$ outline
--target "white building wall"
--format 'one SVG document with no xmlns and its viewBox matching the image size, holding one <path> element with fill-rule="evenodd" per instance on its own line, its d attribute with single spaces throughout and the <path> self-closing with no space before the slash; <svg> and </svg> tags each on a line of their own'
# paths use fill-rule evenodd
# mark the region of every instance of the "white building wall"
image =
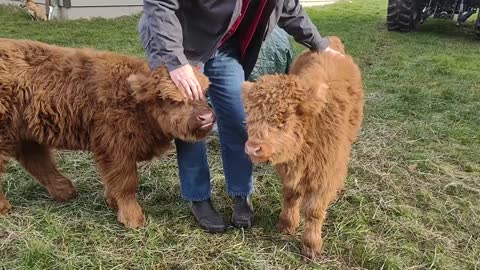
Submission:
<svg viewBox="0 0 480 270">
<path fill-rule="evenodd" d="M 51 0 L 52 6 L 57 6 L 54 10 L 54 18 L 61 19 L 68 19 L 91 18 L 98 17 L 109 18 L 113 18 L 121 16 L 139 14 L 142 10 L 142 0 Z M 302 4 L 305 6 L 321 5 L 330 4 L 335 2 L 338 0 L 301 0 Z M 21 0 L 0 0 L 0 4 L 10 4 L 19 5 Z M 45 4 L 45 0 L 36 0 L 40 7 L 44 8 Z"/>
</svg>

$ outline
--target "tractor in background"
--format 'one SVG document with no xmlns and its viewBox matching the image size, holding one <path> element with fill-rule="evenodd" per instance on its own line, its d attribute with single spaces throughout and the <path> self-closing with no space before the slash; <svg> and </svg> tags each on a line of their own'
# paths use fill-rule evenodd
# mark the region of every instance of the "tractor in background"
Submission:
<svg viewBox="0 0 480 270">
<path fill-rule="evenodd" d="M 457 25 L 461 25 L 473 15 L 477 15 L 475 26 L 475 31 L 480 37 L 480 0 L 388 0 L 387 23 L 387 27 L 389 31 L 394 31 L 409 32 L 415 29 L 418 23 L 423 23 L 426 19 L 431 17 L 456 21 Z"/>
</svg>

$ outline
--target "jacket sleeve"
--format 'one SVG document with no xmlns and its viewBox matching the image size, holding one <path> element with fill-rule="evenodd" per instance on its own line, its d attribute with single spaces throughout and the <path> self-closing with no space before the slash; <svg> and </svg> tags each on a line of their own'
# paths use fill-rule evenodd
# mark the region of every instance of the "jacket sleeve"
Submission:
<svg viewBox="0 0 480 270">
<path fill-rule="evenodd" d="M 302 7 L 298 0 L 285 0 L 283 7 L 282 14 L 279 19 L 278 25 L 282 28 L 288 33 L 293 36 L 296 41 L 310 49 L 313 50 L 323 51 L 325 49 L 329 46 L 329 42 L 328 38 L 322 38 L 316 27 L 305 12 Z"/>
<path fill-rule="evenodd" d="M 149 65 L 152 70 L 161 65 L 166 65 L 170 71 L 189 63 L 184 53 L 183 42 L 182 27 L 176 13 L 180 8 L 180 4 L 178 0 L 144 0 L 144 14 L 139 23 L 139 30 L 143 45 L 145 49 Z"/>
</svg>

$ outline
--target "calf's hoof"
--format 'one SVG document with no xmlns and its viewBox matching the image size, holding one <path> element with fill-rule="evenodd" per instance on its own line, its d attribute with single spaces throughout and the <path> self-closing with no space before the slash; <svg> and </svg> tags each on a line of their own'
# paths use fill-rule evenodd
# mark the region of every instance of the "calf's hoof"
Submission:
<svg viewBox="0 0 480 270">
<path fill-rule="evenodd" d="M 285 219 L 280 219 L 277 225 L 278 230 L 283 234 L 286 235 L 292 235 L 296 233 L 298 226 L 298 225 L 293 224 L 293 222 L 289 220 Z"/>
<path fill-rule="evenodd" d="M 315 259 L 320 257 L 322 252 L 322 241 L 321 239 L 319 243 L 318 241 L 315 245 L 311 246 L 307 245 L 304 241 L 304 243 L 302 243 L 302 253 L 305 258 L 303 259 L 306 260 L 306 261 Z"/>
<path fill-rule="evenodd" d="M 10 203 L 6 200 L 0 200 L 0 215 L 6 215 L 9 211 L 10 213 L 10 211 L 12 207 Z"/>
<path fill-rule="evenodd" d="M 68 179 L 68 183 L 62 184 L 63 185 L 58 185 L 52 188 L 47 188 L 47 189 L 50 194 L 56 201 L 61 202 L 66 202 L 76 197 L 77 197 L 77 192 L 75 187 Z"/>
<path fill-rule="evenodd" d="M 137 211 L 131 212 L 119 211 L 118 214 L 118 221 L 123 224 L 126 228 L 133 229 L 144 227 L 146 223 L 146 221 L 145 217 L 141 211 L 139 212 L 135 212 Z"/>
</svg>

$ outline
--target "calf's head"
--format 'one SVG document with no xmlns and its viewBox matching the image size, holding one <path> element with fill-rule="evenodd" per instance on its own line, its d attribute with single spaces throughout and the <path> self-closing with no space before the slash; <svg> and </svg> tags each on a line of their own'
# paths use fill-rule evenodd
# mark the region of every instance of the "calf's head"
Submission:
<svg viewBox="0 0 480 270">
<path fill-rule="evenodd" d="M 216 118 L 213 112 L 205 100 L 195 101 L 187 99 L 170 79 L 168 72 L 165 68 L 160 68 L 148 75 L 136 74 L 131 76 L 127 79 L 133 91 L 138 102 L 142 104 L 149 117 L 153 120 L 153 124 L 158 126 L 162 133 L 167 136 L 177 138 L 186 141 L 194 142 L 205 138 L 213 128 Z M 195 69 L 194 73 L 200 84 L 202 90 L 205 95 L 210 82 L 207 77 Z"/>
<path fill-rule="evenodd" d="M 297 157 L 305 140 L 309 121 L 321 112 L 324 106 L 327 86 L 321 83 L 312 87 L 304 86 L 299 77 L 295 75 L 267 75 L 262 77 L 255 83 L 245 82 L 243 86 L 243 99 L 247 115 L 248 140 L 245 146 L 245 152 L 249 155 L 253 162 L 264 162 L 268 161 L 274 164 L 284 163 Z"/>
</svg>

